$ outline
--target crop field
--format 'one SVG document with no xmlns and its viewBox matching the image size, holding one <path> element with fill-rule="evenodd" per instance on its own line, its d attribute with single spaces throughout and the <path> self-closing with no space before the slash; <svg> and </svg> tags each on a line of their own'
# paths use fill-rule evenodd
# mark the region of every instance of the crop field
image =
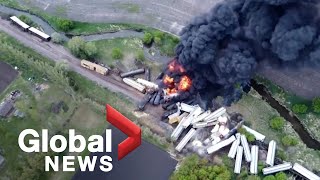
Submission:
<svg viewBox="0 0 320 180">
<path fill-rule="evenodd" d="M 311 169 L 318 170 L 318 167 L 320 167 L 320 151 L 313 150 L 306 147 L 291 126 L 292 125 L 288 122 L 285 123 L 283 130 L 279 131 L 274 130 L 270 127 L 269 122 L 272 118 L 279 116 L 278 112 L 271 108 L 268 103 L 261 99 L 260 95 L 256 91 L 252 91 L 247 95 L 246 95 L 237 103 L 228 109 L 229 112 L 238 112 L 242 114 L 245 120 L 245 124 L 266 136 L 266 142 L 272 140 L 276 140 L 278 147 L 278 152 L 284 151 L 285 155 L 285 160 L 293 162 L 298 162 Z M 294 146 L 286 147 L 281 143 L 281 138 L 287 135 L 298 140 L 298 144 Z"/>
</svg>

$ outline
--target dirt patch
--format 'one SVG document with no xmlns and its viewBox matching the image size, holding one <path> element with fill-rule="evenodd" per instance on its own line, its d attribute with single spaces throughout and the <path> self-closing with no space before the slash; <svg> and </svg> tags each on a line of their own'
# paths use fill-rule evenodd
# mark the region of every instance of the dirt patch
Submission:
<svg viewBox="0 0 320 180">
<path fill-rule="evenodd" d="M 16 70 L 9 65 L 5 63 L 0 61 L 0 93 L 1 93 L 10 85 L 13 80 L 17 77 L 18 73 Z"/>
</svg>

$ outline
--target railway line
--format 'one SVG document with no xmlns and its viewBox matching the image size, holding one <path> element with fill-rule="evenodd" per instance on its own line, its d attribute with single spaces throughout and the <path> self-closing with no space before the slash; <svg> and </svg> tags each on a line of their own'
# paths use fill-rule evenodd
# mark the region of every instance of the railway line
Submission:
<svg viewBox="0 0 320 180">
<path fill-rule="evenodd" d="M 80 60 L 69 53 L 67 49 L 62 46 L 58 45 L 48 42 L 46 42 L 32 35 L 22 31 L 16 27 L 10 24 L 10 22 L 2 19 L 0 19 L 0 30 L 8 34 L 18 40 L 24 45 L 33 49 L 40 54 L 47 58 L 56 62 L 63 62 L 69 65 L 70 69 L 82 75 L 88 79 L 93 81 L 100 85 L 109 89 L 114 92 L 123 94 L 136 102 L 137 102 L 144 96 L 132 88 L 118 81 L 110 76 L 104 76 L 90 71 L 80 66 Z"/>
</svg>

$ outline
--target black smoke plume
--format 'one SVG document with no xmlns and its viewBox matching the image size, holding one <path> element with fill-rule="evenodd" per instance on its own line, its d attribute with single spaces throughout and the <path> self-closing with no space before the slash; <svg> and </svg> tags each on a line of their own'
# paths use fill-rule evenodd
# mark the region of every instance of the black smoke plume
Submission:
<svg viewBox="0 0 320 180">
<path fill-rule="evenodd" d="M 231 105 L 231 103 L 240 99 L 243 92 L 248 90 L 249 81 L 253 76 L 260 61 L 265 60 L 282 65 L 294 65 L 298 66 L 306 64 L 320 65 L 320 46 L 318 4 L 317 1 L 307 0 L 226 0 L 215 6 L 210 12 L 197 17 L 181 31 L 181 41 L 176 49 L 176 53 L 178 61 L 185 69 L 187 74 L 192 78 L 193 82 L 192 93 L 197 94 L 202 103 L 205 102 L 203 106 L 207 108 L 212 106 L 212 100 L 219 96 L 223 96 L 225 105 Z"/>
</svg>

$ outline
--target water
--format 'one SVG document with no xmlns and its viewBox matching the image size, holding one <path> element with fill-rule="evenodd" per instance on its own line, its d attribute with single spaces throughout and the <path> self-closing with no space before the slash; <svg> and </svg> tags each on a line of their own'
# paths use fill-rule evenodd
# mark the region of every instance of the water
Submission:
<svg viewBox="0 0 320 180">
<path fill-rule="evenodd" d="M 118 144 L 123 141 L 126 137 L 122 132 L 112 127 L 112 148 L 113 152 L 109 154 L 101 153 L 94 153 L 90 155 L 98 156 L 97 161 L 98 163 L 101 156 L 106 155 L 111 156 L 113 160 L 113 170 L 107 173 L 100 171 L 99 166 L 101 164 L 96 163 L 96 168 L 94 172 L 82 172 L 78 171 L 73 178 L 75 180 L 88 180 L 86 179 L 103 180 L 108 179 L 112 180 L 116 179 L 117 180 L 140 180 L 144 179 L 149 180 L 165 180 L 169 179 L 176 166 L 177 162 L 176 160 L 172 159 L 168 153 L 151 144 L 147 142 L 143 141 L 141 146 L 139 147 L 120 161 L 117 160 L 117 148 Z"/>
<path fill-rule="evenodd" d="M 274 98 L 273 98 L 271 94 L 264 85 L 260 84 L 259 84 L 254 80 L 252 80 L 251 83 L 252 87 L 256 90 L 271 107 L 277 110 L 282 117 L 283 117 L 292 124 L 293 129 L 296 131 L 300 138 L 304 143 L 308 147 L 316 150 L 320 150 L 320 142 L 314 139 L 305 128 L 298 118 L 294 115 L 291 115 L 290 111 L 283 106 Z"/>
</svg>

